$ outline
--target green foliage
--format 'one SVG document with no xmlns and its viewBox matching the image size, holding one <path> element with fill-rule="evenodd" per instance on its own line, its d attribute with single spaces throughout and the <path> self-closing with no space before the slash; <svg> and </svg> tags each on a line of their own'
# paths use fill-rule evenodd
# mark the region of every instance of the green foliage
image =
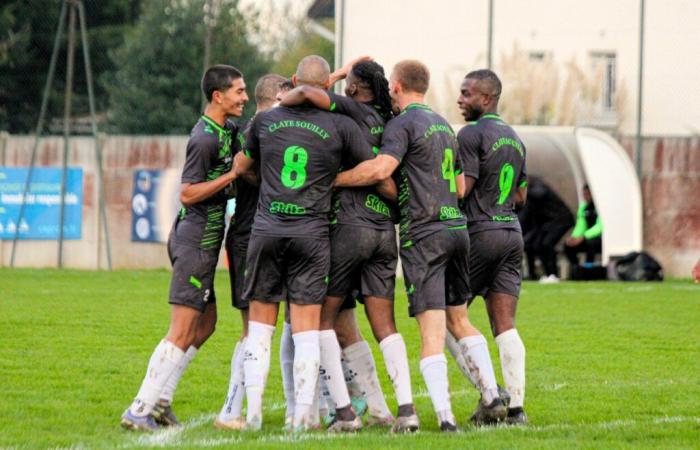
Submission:
<svg viewBox="0 0 700 450">
<path fill-rule="evenodd" d="M 176 134 L 188 133 L 201 111 L 202 101 L 200 82 L 203 71 L 205 39 L 207 32 L 205 21 L 205 0 L 180 1 L 174 0 L 152 0 L 144 3 L 138 24 L 125 38 L 123 46 L 111 52 L 110 56 L 116 68 L 115 72 L 104 77 L 103 82 L 110 95 L 109 121 L 112 131 L 121 133 Z M 211 42 L 210 65 L 220 63 L 234 65 L 243 72 L 252 98 L 252 89 L 257 79 L 267 71 L 270 62 L 247 39 L 247 32 L 253 24 L 247 23 L 237 8 L 237 0 L 217 0 L 218 8 L 211 30 Z M 254 107 L 248 106 L 247 113 L 253 113 Z"/>
<path fill-rule="evenodd" d="M 61 1 L 53 0 L 9 0 L 0 5 L 0 129 L 16 134 L 33 132 L 37 122 L 55 36 L 58 27 Z M 105 50 L 120 45 L 125 32 L 137 18 L 139 0 L 84 0 L 91 61 L 94 79 L 113 68 Z M 82 46 L 78 23 L 76 19 L 76 46 L 74 79 L 73 116 L 85 115 L 89 113 Z M 66 46 L 67 38 L 64 32 L 57 61 L 56 73 L 50 98 L 47 120 L 62 117 L 66 67 Z M 100 85 L 95 85 L 97 110 L 103 110 L 107 105 L 107 95 Z"/>
<path fill-rule="evenodd" d="M 642 448 L 696 448 L 700 439 L 700 399 L 698 330 L 700 287 L 684 280 L 659 283 L 561 283 L 553 286 L 525 282 L 518 310 L 518 328 L 527 348 L 527 384 L 526 407 L 531 423 L 525 428 L 500 427 L 475 430 L 466 424 L 479 396 L 452 361 L 448 362 L 453 408 L 463 433 L 448 436 L 438 433 L 436 418 L 419 369 L 419 336 L 415 320 L 408 318 L 404 288 L 397 286 L 396 323 L 407 344 L 416 407 L 423 426 L 418 435 L 393 436 L 384 429 L 369 429 L 353 435 L 329 435 L 321 431 L 295 438 L 282 432 L 284 409 L 278 354 L 279 326 L 275 338 L 265 398 L 265 422 L 261 433 L 223 432 L 212 427 L 214 414 L 221 408 L 227 390 L 231 354 L 241 331 L 239 313 L 230 307 L 229 275 L 219 271 L 216 280 L 219 315 L 217 331 L 189 367 L 178 387 L 174 408 L 186 427 L 148 435 L 125 432 L 118 427 L 119 417 L 139 388 L 152 350 L 168 329 L 169 311 L 167 300 L 170 271 L 129 271 L 101 272 L 0 269 L 0 387 L 0 448 L 235 448 L 402 448 Z M 396 408 L 394 392 L 360 305 L 357 320 L 374 353 L 383 390 L 392 411 Z M 489 328 L 481 298 L 469 308 L 471 321 L 485 334 Z M 489 335 L 489 346 L 499 379 L 497 348 Z"/>
<path fill-rule="evenodd" d="M 317 34 L 309 31 L 301 31 L 298 35 L 292 36 L 284 47 L 286 47 L 275 52 L 281 56 L 275 62 L 271 71 L 286 77 L 291 77 L 295 72 L 299 61 L 306 56 L 311 55 L 318 55 L 324 57 L 329 63 L 333 71 L 335 48 L 335 44 Z M 333 29 L 333 21 L 327 21 L 322 24 L 330 30 Z M 304 29 L 303 24 L 298 24 L 299 29 Z"/>
</svg>

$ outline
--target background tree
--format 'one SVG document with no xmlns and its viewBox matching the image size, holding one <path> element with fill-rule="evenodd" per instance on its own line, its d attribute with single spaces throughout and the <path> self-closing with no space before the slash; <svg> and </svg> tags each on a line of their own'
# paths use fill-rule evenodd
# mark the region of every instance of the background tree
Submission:
<svg viewBox="0 0 700 450">
<path fill-rule="evenodd" d="M 243 71 L 250 97 L 256 80 L 270 68 L 270 61 L 248 38 L 249 32 L 257 26 L 255 14 L 243 15 L 238 8 L 238 0 L 153 0 L 143 3 L 138 24 L 127 34 L 121 47 L 109 53 L 116 70 L 103 76 L 102 81 L 110 96 L 108 119 L 111 131 L 125 133 L 187 134 L 201 112 L 202 98 L 200 83 L 203 70 L 206 36 L 210 35 L 209 56 L 210 64 L 221 63 L 234 65 Z M 248 117 L 255 111 L 252 103 L 245 109 Z"/>
<path fill-rule="evenodd" d="M 61 0 L 9 0 L 0 5 L 0 129 L 17 134 L 34 132 L 39 111 L 61 7 Z M 93 74 L 95 78 L 112 69 L 112 64 L 107 55 L 106 49 L 120 46 L 125 33 L 137 20 L 140 0 L 84 0 Z M 65 85 L 66 38 L 64 34 L 55 74 L 47 118 L 61 120 Z M 74 116 L 87 115 L 89 111 L 81 42 L 77 33 L 73 103 Z M 97 110 L 102 112 L 107 106 L 107 94 L 101 86 L 95 85 Z"/>
</svg>

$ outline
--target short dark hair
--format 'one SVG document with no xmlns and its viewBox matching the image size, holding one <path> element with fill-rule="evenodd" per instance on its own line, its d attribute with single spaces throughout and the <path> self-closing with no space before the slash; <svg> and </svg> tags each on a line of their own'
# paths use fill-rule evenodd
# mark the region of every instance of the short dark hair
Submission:
<svg viewBox="0 0 700 450">
<path fill-rule="evenodd" d="M 254 94 L 256 105 L 265 106 L 273 104 L 276 100 L 276 96 L 280 88 L 281 83 L 285 81 L 286 79 L 280 75 L 274 74 L 266 74 L 259 79 L 256 85 Z"/>
<path fill-rule="evenodd" d="M 404 90 L 421 94 L 425 94 L 428 90 L 430 78 L 430 74 L 426 65 L 419 61 L 415 60 L 403 60 L 395 65 L 393 71 L 394 78 L 400 83 Z"/>
<path fill-rule="evenodd" d="M 230 88 L 235 80 L 243 77 L 242 73 L 239 70 L 232 66 L 219 64 L 211 67 L 206 70 L 201 81 L 201 89 L 207 101 L 211 102 L 214 91 L 220 91 L 222 92 Z"/>
<path fill-rule="evenodd" d="M 294 89 L 294 85 L 291 79 L 285 79 L 284 81 L 280 83 L 279 88 L 279 90 L 286 91 L 290 91 L 288 90 Z"/>
<path fill-rule="evenodd" d="M 484 92 L 482 93 L 490 95 L 493 97 L 500 97 L 502 90 L 502 85 L 500 80 L 496 73 L 489 69 L 480 69 L 468 73 L 465 77 L 465 79 L 473 79 L 478 81 L 480 85 L 482 85 L 484 90 L 489 92 Z"/>
</svg>

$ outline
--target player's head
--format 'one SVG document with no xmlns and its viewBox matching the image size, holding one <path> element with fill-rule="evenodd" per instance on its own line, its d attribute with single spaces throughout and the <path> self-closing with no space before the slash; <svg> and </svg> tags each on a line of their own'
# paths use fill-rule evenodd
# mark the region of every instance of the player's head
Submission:
<svg viewBox="0 0 700 450">
<path fill-rule="evenodd" d="M 327 61 L 320 56 L 315 55 L 311 55 L 303 58 L 298 64 L 296 72 L 292 77 L 292 81 L 294 85 L 308 85 L 324 89 L 328 89 L 329 85 L 330 71 L 330 67 Z"/>
<path fill-rule="evenodd" d="M 497 108 L 502 89 L 501 81 L 495 73 L 488 69 L 482 69 L 468 73 L 462 83 L 460 89 L 460 93 L 457 102 L 466 121 L 475 121 L 482 115 L 489 112 L 493 113 L 497 112 Z"/>
<path fill-rule="evenodd" d="M 392 116 L 391 98 L 389 92 L 388 80 L 386 79 L 383 67 L 374 61 L 362 61 L 353 65 L 346 78 L 346 83 L 345 94 L 351 98 L 361 98 L 371 102 L 376 106 L 379 113 L 385 120 L 389 120 Z"/>
<path fill-rule="evenodd" d="M 225 65 L 216 65 L 207 69 L 202 77 L 201 84 L 202 91 L 207 101 L 211 104 L 222 110 L 226 115 L 240 117 L 243 113 L 243 108 L 248 100 L 245 83 L 241 72 L 233 66 Z"/>
<path fill-rule="evenodd" d="M 276 98 L 276 102 L 275 106 L 279 105 L 279 104 L 287 93 L 292 89 L 294 88 L 294 84 L 292 83 L 291 79 L 283 79 L 285 80 L 280 83 Z"/>
<path fill-rule="evenodd" d="M 398 62 L 394 67 L 389 82 L 389 88 L 391 97 L 395 102 L 401 95 L 412 94 L 425 95 L 429 87 L 430 75 L 428 68 L 422 62 L 415 60 L 405 60 Z"/>
<path fill-rule="evenodd" d="M 258 81 L 255 88 L 255 100 L 258 112 L 262 112 L 273 107 L 277 101 L 277 96 L 282 82 L 286 81 L 286 79 L 280 75 L 274 74 L 268 74 L 261 77 Z"/>
</svg>

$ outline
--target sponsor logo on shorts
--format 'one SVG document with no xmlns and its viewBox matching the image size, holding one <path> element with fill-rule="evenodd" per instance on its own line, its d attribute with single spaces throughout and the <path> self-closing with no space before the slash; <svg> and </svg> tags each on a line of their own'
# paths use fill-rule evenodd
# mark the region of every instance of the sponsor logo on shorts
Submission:
<svg viewBox="0 0 700 450">
<path fill-rule="evenodd" d="M 491 217 L 492 221 L 501 222 L 511 222 L 517 220 L 517 218 L 513 216 L 499 215 L 495 215 Z"/>
</svg>

